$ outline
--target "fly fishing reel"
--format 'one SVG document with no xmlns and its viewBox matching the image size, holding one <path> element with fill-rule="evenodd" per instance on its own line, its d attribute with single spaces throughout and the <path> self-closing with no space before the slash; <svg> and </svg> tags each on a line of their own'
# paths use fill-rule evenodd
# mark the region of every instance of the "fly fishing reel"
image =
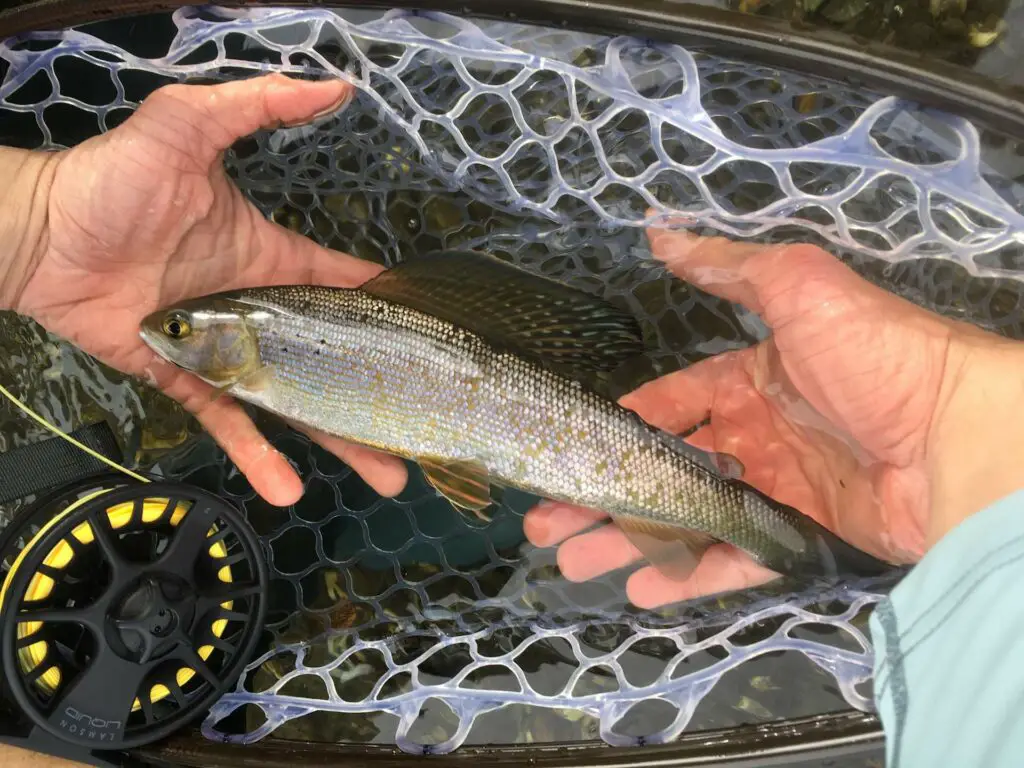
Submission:
<svg viewBox="0 0 1024 768">
<path fill-rule="evenodd" d="M 200 716 L 235 682 L 255 648 L 265 615 L 268 572 L 258 540 L 243 516 L 226 502 L 196 487 L 159 481 L 144 483 L 117 475 L 102 475 L 78 481 L 40 499 L 0 533 L 0 557 L 5 567 L 0 595 L 0 654 L 6 691 L 35 726 L 64 741 L 92 749 L 132 748 L 161 739 Z"/>
</svg>

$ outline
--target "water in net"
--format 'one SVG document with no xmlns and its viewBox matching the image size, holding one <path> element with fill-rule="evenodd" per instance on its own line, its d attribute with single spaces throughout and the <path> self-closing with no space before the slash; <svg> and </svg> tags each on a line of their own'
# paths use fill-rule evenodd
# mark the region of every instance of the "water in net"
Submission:
<svg viewBox="0 0 1024 768">
<path fill-rule="evenodd" d="M 346 77 L 359 94 L 343 112 L 309 126 L 261 132 L 233 146 L 224 160 L 233 179 L 266 216 L 328 246 L 390 265 L 439 248 L 477 248 L 627 305 L 659 340 L 639 381 L 763 339 L 767 331 L 756 316 L 677 280 L 651 259 L 643 231 L 647 214 L 684 215 L 696 229 L 763 242 L 817 242 L 865 276 L 923 306 L 1019 338 L 1021 334 L 1020 264 L 1024 193 L 1007 169 L 1014 143 L 956 117 L 872 91 L 670 44 L 425 12 L 188 8 L 139 22 L 146 34 L 125 38 L 114 21 L 61 32 L 34 33 L 0 44 L 0 125 L 10 126 L 3 142 L 50 148 L 72 145 L 122 122 L 148 93 L 165 82 L 215 82 L 269 71 Z M 870 710 L 871 651 L 865 620 L 893 580 L 841 584 L 824 593 L 784 584 L 652 612 L 628 605 L 621 572 L 578 585 L 560 579 L 553 553 L 524 544 L 522 515 L 535 499 L 507 490 L 489 525 L 457 515 L 413 470 L 409 487 L 395 500 L 382 500 L 345 466 L 303 438 L 267 425 L 278 446 L 296 462 L 308 484 L 304 500 L 284 511 L 263 504 L 208 439 L 190 440 L 161 459 L 162 472 L 221 493 L 242 507 L 265 544 L 274 579 L 265 650 L 202 725 L 209 738 L 251 743 L 273 733 L 342 741 L 387 741 L 411 752 L 446 752 L 466 743 L 602 739 L 616 745 L 668 742 L 685 730 L 854 708 Z M 177 410 L 26 322 L 9 319 L 0 369 L 38 397 L 33 404 L 61 427 L 91 411 L 114 415 L 128 444 L 155 455 L 195 430 Z M 4 445 L 32 439 L 23 424 L 0 421 Z"/>
</svg>

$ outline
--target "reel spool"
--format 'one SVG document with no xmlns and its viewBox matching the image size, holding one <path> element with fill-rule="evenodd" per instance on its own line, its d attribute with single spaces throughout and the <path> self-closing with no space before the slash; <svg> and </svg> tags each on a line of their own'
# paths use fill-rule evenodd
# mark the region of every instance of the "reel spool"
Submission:
<svg viewBox="0 0 1024 768">
<path fill-rule="evenodd" d="M 243 516 L 224 501 L 200 489 L 176 483 L 142 483 L 116 474 L 82 480 L 42 498 L 17 518 L 0 536 L 0 557 L 7 567 L 0 593 L 0 656 L 6 688 L 25 714 L 40 729 L 67 742 L 94 749 L 129 749 L 158 740 L 199 717 L 235 682 L 255 648 L 265 615 L 268 572 L 259 541 Z"/>
</svg>

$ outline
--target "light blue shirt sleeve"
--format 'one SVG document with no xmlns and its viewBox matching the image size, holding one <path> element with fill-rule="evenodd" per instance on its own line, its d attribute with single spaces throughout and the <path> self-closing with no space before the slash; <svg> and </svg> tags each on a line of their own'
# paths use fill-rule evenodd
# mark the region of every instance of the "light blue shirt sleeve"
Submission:
<svg viewBox="0 0 1024 768">
<path fill-rule="evenodd" d="M 1024 766 L 1024 494 L 1022 490 L 969 517 L 941 540 L 877 606 L 869 622 L 875 650 L 874 687 L 876 704 L 886 736 L 887 767 L 892 768 L 932 767 L 995 768 Z"/>
</svg>

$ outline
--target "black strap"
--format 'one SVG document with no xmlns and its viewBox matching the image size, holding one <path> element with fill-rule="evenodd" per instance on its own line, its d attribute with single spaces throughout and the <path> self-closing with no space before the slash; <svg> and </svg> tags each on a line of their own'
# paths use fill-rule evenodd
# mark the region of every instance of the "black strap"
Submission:
<svg viewBox="0 0 1024 768">
<path fill-rule="evenodd" d="M 107 470 L 106 465 L 60 437 L 56 436 L 0 454 L 0 503 L 9 502 L 75 482 Z M 110 426 L 104 421 L 78 429 L 69 435 L 100 454 L 119 463 L 123 462 L 123 453 Z"/>
</svg>

